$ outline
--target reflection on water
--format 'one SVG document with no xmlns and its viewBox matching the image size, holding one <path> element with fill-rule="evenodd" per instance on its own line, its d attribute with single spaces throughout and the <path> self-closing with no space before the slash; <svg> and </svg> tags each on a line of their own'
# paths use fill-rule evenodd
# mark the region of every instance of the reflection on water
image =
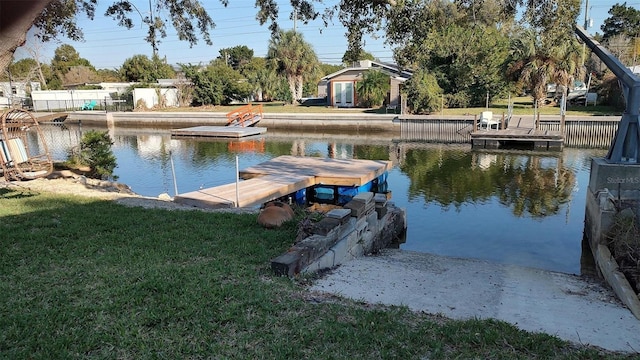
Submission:
<svg viewBox="0 0 640 360">
<path fill-rule="evenodd" d="M 542 155 L 499 152 L 471 152 L 466 149 L 452 149 L 445 151 L 441 148 L 436 150 L 430 149 L 413 149 L 405 152 L 400 169 L 412 179 L 408 192 L 410 197 L 423 197 L 426 203 L 434 202 L 445 208 L 452 206 L 458 209 L 466 203 L 481 203 L 496 198 L 503 205 L 511 209 L 516 217 L 528 216 L 539 218 L 556 214 L 560 209 L 560 205 L 569 202 L 575 183 L 575 173 L 564 166 L 562 154 L 552 153 Z"/>
<path fill-rule="evenodd" d="M 586 190 L 591 156 L 605 156 L 605 150 L 566 149 L 560 153 L 509 151 L 472 151 L 467 144 L 451 145 L 401 141 L 381 135 L 369 134 L 297 134 L 269 132 L 262 138 L 239 141 L 214 140 L 202 141 L 172 139 L 168 130 L 115 128 L 110 130 L 118 163 L 116 174 L 137 193 L 151 197 L 164 193 L 173 194 L 174 178 L 171 163 L 173 159 L 178 192 L 184 192 L 234 182 L 236 155 L 242 169 L 281 155 L 329 156 L 339 158 L 380 159 L 393 161 L 394 166 L 387 180 L 396 205 L 407 209 L 408 231 L 403 249 L 457 257 L 473 258 L 571 273 L 581 273 L 582 239 Z M 66 156 L 65 148 L 77 143 L 81 129 L 50 127 L 46 131 L 55 158 L 60 159 Z"/>
</svg>

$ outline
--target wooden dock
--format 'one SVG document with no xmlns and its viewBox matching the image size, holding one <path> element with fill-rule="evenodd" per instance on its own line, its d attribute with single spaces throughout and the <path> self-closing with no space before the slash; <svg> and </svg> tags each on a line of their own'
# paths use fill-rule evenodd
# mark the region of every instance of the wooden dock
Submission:
<svg viewBox="0 0 640 360">
<path fill-rule="evenodd" d="M 564 136 L 560 131 L 537 130 L 533 118 L 524 118 L 515 116 L 505 125 L 503 121 L 499 129 L 486 128 L 474 131 L 470 134 L 472 144 L 472 148 L 478 148 L 497 149 L 503 147 L 528 147 L 535 150 L 562 150 L 564 143 Z"/>
<path fill-rule="evenodd" d="M 202 138 L 206 137 L 225 138 L 240 138 L 258 135 L 266 133 L 267 128 L 261 127 L 249 127 L 227 126 L 198 126 L 179 129 L 172 129 L 171 132 L 172 137 L 187 138 Z"/>
<path fill-rule="evenodd" d="M 264 203 L 312 186 L 319 185 L 360 186 L 368 183 L 391 169 L 392 165 L 391 161 L 375 160 L 341 159 L 285 156 L 281 156 L 240 171 L 239 175 L 243 180 L 237 184 L 233 183 L 176 195 L 173 200 L 178 203 L 199 207 L 210 208 L 247 207 L 260 205 Z"/>
</svg>

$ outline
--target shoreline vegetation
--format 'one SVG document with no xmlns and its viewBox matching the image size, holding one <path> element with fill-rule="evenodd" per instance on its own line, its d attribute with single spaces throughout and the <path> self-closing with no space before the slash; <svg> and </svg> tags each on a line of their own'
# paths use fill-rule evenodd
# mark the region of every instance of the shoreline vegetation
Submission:
<svg viewBox="0 0 640 360">
<path fill-rule="evenodd" d="M 293 221 L 278 229 L 267 230 L 256 224 L 257 215 L 129 207 L 104 199 L 7 186 L 0 188 L 0 233 L 12 235 L 0 237 L 2 304 L 0 311 L 0 358 L 203 358 L 207 357 L 247 359 L 262 358 L 305 358 L 368 359 L 375 358 L 430 359 L 467 358 L 515 359 L 545 358 L 564 359 L 629 359 L 636 355 L 610 352 L 598 348 L 565 342 L 547 334 L 528 333 L 506 323 L 493 320 L 450 320 L 437 315 L 413 312 L 405 307 L 386 307 L 348 300 L 307 290 L 314 277 L 287 278 L 274 276 L 269 266 L 270 260 L 287 249 L 296 236 L 297 222 Z"/>
</svg>

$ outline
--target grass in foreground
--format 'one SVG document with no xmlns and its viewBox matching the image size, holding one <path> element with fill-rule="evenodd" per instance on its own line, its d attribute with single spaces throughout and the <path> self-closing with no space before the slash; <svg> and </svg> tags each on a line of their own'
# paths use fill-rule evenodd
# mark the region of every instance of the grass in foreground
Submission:
<svg viewBox="0 0 640 360">
<path fill-rule="evenodd" d="M 172 211 L 129 208 L 105 201 L 41 193 L 0 189 L 0 358 L 15 359 L 124 358 L 143 359 L 147 358 L 320 359 L 367 359 L 388 358 L 411 359 L 486 358 L 497 359 L 554 358 L 565 359 L 626 358 L 588 348 L 579 348 L 547 335 L 527 333 L 505 323 L 494 321 L 452 321 L 395 307 L 385 308 L 309 293 L 302 282 L 274 276 L 269 269 L 269 260 L 287 249 L 295 235 L 295 224 L 276 230 L 266 230 L 256 225 L 256 215 Z"/>
</svg>

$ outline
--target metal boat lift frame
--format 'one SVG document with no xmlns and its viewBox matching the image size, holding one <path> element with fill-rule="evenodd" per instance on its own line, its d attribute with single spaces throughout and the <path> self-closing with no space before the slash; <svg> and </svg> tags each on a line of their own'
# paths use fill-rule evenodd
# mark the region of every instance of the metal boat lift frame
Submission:
<svg viewBox="0 0 640 360">
<path fill-rule="evenodd" d="M 617 164 L 640 164 L 640 79 L 630 69 L 625 66 L 612 54 L 605 48 L 595 40 L 580 26 L 576 26 L 575 32 L 578 36 L 606 65 L 616 76 L 622 85 L 626 106 L 617 131 L 605 159 L 608 163 Z"/>
</svg>

